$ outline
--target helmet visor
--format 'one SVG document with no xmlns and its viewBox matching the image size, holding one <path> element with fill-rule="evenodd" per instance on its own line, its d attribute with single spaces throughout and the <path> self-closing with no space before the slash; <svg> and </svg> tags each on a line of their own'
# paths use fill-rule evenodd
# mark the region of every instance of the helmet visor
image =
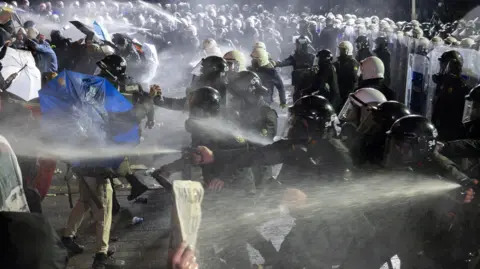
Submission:
<svg viewBox="0 0 480 269">
<path fill-rule="evenodd" d="M 465 102 L 462 120 L 463 123 L 465 124 L 475 120 L 480 119 L 480 103 L 470 100 L 467 99 Z"/>
</svg>

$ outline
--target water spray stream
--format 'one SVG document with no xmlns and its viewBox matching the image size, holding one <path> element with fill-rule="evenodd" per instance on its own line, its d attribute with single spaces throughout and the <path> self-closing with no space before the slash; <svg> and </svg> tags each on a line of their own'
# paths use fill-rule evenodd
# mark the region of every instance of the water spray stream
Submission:
<svg viewBox="0 0 480 269">
<path fill-rule="evenodd" d="M 221 231 L 241 226 L 258 226 L 271 219 L 279 217 L 287 212 L 286 207 L 298 218 L 304 219 L 313 218 L 320 218 L 324 221 L 330 222 L 341 221 L 349 222 L 359 218 L 365 218 L 364 212 L 369 211 L 394 210 L 414 204 L 419 201 L 426 199 L 434 199 L 448 192 L 460 187 L 460 185 L 436 179 L 412 180 L 400 177 L 383 176 L 378 179 L 368 179 L 336 183 L 320 182 L 312 182 L 312 184 L 303 184 L 295 187 L 307 191 L 307 200 L 300 202 L 293 198 L 289 201 L 284 195 L 284 191 L 269 194 L 269 197 L 262 198 L 263 203 L 270 199 L 280 206 L 268 208 L 261 204 L 252 206 L 250 199 L 233 194 L 225 195 L 217 198 L 206 206 L 208 213 L 203 216 L 201 233 L 204 241 L 215 241 Z M 395 215 L 395 211 L 389 213 Z"/>
</svg>

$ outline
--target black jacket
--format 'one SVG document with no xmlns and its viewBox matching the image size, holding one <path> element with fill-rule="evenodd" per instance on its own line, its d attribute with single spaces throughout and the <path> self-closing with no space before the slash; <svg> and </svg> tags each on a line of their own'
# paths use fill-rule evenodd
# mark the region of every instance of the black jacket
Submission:
<svg viewBox="0 0 480 269">
<path fill-rule="evenodd" d="M 268 93 L 264 96 L 264 100 L 269 103 L 273 102 L 274 91 L 274 87 L 276 87 L 279 95 L 280 104 L 286 104 L 286 98 L 283 81 L 282 80 L 276 69 L 268 65 L 264 66 L 256 68 L 255 67 L 253 71 L 257 73 L 261 80 L 263 86 L 264 86 L 268 89 Z"/>
<path fill-rule="evenodd" d="M 334 64 L 337 74 L 340 98 L 340 103 L 344 104 L 347 99 L 349 94 L 354 91 L 357 86 L 358 78 L 358 73 L 359 63 L 351 56 L 339 56 Z"/>
<path fill-rule="evenodd" d="M 394 91 L 384 84 L 384 80 L 379 78 L 380 79 L 373 79 L 363 80 L 358 83 L 358 86 L 356 90 L 363 88 L 370 87 L 368 88 L 373 88 L 380 91 L 385 96 L 387 100 L 395 100 L 396 98 L 396 94 Z"/>
<path fill-rule="evenodd" d="M 387 47 L 383 49 L 375 49 L 374 52 L 377 57 L 381 59 L 384 65 L 385 70 L 384 71 L 384 82 L 386 85 L 390 85 L 391 69 L 391 65 L 390 67 L 391 61 L 390 62 L 391 54 Z"/>
</svg>

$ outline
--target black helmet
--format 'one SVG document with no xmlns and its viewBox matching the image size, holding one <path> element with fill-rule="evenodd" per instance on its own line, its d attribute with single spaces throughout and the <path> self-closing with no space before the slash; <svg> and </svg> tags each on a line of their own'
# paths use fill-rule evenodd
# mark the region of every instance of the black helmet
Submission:
<svg viewBox="0 0 480 269">
<path fill-rule="evenodd" d="M 30 20 L 26 21 L 25 21 L 23 25 L 23 28 L 27 29 L 28 28 L 35 27 L 35 25 L 34 21 Z"/>
<path fill-rule="evenodd" d="M 333 55 L 330 50 L 326 49 L 321 49 L 323 50 L 318 51 L 313 65 L 320 65 L 324 64 L 329 63 L 333 60 Z"/>
<path fill-rule="evenodd" d="M 367 37 L 368 36 L 361 35 L 357 37 L 355 41 L 356 47 L 357 49 L 368 48 L 369 48 L 369 41 Z"/>
<path fill-rule="evenodd" d="M 399 119 L 395 122 L 387 133 L 386 146 L 384 157 L 384 161 L 386 166 L 394 165 L 399 163 L 404 164 L 422 161 L 427 157 L 434 152 L 438 134 L 436 129 L 432 123 L 425 117 L 417 115 L 408 115 Z"/>
<path fill-rule="evenodd" d="M 464 110 L 462 120 L 463 123 L 466 124 L 480 119 L 480 84 L 475 87 L 466 95 L 465 99 Z"/>
<path fill-rule="evenodd" d="M 220 104 L 221 96 L 218 91 L 211 87 L 202 87 L 195 90 L 188 95 L 188 103 L 190 111 L 190 117 L 197 118 L 202 118 L 206 117 L 215 116 L 219 113 L 220 109 Z"/>
<path fill-rule="evenodd" d="M 256 103 L 259 97 L 269 92 L 264 86 L 263 88 L 260 77 L 255 73 L 251 71 L 242 71 L 237 73 L 235 77 L 228 85 L 228 91 L 233 95 L 244 100 L 249 103 Z"/>
<path fill-rule="evenodd" d="M 117 55 L 108 55 L 103 59 L 97 62 L 97 66 L 104 72 L 112 77 L 115 81 L 120 79 L 124 79 L 126 76 L 126 72 L 127 64 L 126 60 L 122 57 Z"/>
<path fill-rule="evenodd" d="M 289 108 L 290 116 L 289 122 L 290 126 L 289 132 L 288 134 L 289 138 L 304 140 L 316 140 L 337 135 L 338 119 L 335 110 L 328 100 L 322 96 L 316 95 L 310 95 L 302 97 L 295 102 L 294 105 Z"/>
<path fill-rule="evenodd" d="M 371 113 L 364 119 L 362 121 L 356 131 L 363 133 L 368 134 L 376 134 L 380 133 L 384 134 L 390 129 L 394 122 L 403 117 L 412 114 L 408 108 L 402 103 L 395 101 L 388 101 L 381 103 L 375 107 L 371 107 Z"/>
<path fill-rule="evenodd" d="M 58 40 L 62 38 L 62 35 L 60 31 L 58 30 L 52 30 L 50 34 L 50 35 L 52 41 Z"/>
<path fill-rule="evenodd" d="M 450 74 L 458 76 L 461 74 L 463 65 L 463 58 L 461 54 L 457 51 L 453 50 L 451 50 L 442 54 L 442 56 L 438 59 L 440 63 L 441 67 L 440 68 L 440 73 L 443 74 Z"/>
<path fill-rule="evenodd" d="M 223 58 L 218 56 L 208 56 L 210 57 L 203 58 L 201 62 L 201 73 L 204 74 L 219 74 L 224 73 L 228 71 L 228 65 L 227 61 Z"/>
<path fill-rule="evenodd" d="M 388 41 L 387 37 L 382 36 L 375 38 L 375 43 L 377 48 L 386 48 L 388 45 Z"/>
</svg>

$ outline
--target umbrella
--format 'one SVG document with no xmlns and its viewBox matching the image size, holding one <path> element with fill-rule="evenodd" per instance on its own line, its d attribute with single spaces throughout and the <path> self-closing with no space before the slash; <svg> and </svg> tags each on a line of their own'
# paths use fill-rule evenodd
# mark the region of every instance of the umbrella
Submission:
<svg viewBox="0 0 480 269">
<path fill-rule="evenodd" d="M 143 54 L 145 58 L 146 63 L 143 64 L 144 68 L 144 69 L 140 77 L 139 76 L 139 81 L 145 83 L 150 83 L 151 80 L 155 77 L 159 63 L 157 52 L 155 45 L 147 43 L 144 43 L 142 46 L 143 50 Z"/>
<path fill-rule="evenodd" d="M 56 146 L 62 145 L 71 148 L 70 152 L 82 150 L 92 151 L 88 156 L 76 156 L 72 155 L 59 157 L 72 163 L 73 166 L 117 167 L 123 160 L 125 156 L 104 156 L 99 160 L 92 161 L 95 157 L 95 152 L 100 153 L 105 149 L 121 144 L 138 144 L 140 140 L 138 123 L 132 112 L 133 106 L 117 89 L 104 78 L 68 71 L 63 71 L 58 76 L 39 91 L 40 105 L 42 114 L 41 123 L 41 129 L 44 136 L 55 142 Z"/>
<path fill-rule="evenodd" d="M 79 21 L 70 21 L 71 25 L 72 24 L 79 30 L 83 33 L 88 36 L 95 36 L 95 32 L 92 27 L 88 26 L 83 23 Z"/>
<path fill-rule="evenodd" d="M 8 48 L 5 57 L 0 61 L 3 66 L 1 73 L 4 78 L 8 78 L 12 74 L 19 72 L 17 77 L 10 86 L 7 91 L 27 101 L 29 101 L 38 97 L 38 92 L 41 87 L 41 74 L 36 66 L 35 61 L 32 55 L 29 51 L 19 50 Z M 19 71 L 23 68 L 24 68 L 20 73 Z"/>
<path fill-rule="evenodd" d="M 110 35 L 106 28 L 96 21 L 94 21 L 93 24 L 93 29 L 95 32 L 95 33 L 101 40 L 111 42 L 109 43 L 113 43 Z"/>
</svg>

